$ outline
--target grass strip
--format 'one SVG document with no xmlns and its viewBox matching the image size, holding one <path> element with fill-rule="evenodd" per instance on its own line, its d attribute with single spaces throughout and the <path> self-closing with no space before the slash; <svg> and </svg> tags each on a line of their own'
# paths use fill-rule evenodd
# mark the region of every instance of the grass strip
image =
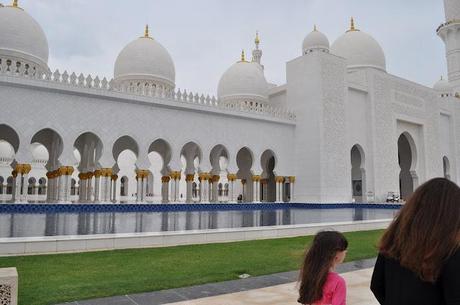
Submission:
<svg viewBox="0 0 460 305">
<path fill-rule="evenodd" d="M 174 247 L 94 252 L 86 253 L 9 257 L 0 258 L 0 268 L 9 267 L 16 267 L 19 274 L 19 305 L 50 305 L 64 302 L 161 290 L 236 279 L 241 274 L 245 273 L 255 276 L 295 270 L 299 268 L 305 248 L 312 241 L 312 236 L 213 244 L 178 246 Z M 383 232 L 382 230 L 345 233 L 350 245 L 346 262 L 374 257 L 377 253 L 376 244 Z"/>
</svg>

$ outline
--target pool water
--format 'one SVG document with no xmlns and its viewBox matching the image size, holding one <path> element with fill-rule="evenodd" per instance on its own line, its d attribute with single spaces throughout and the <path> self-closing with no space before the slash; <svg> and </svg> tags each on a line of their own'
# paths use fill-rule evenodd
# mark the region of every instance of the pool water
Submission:
<svg viewBox="0 0 460 305">
<path fill-rule="evenodd" d="M 149 232 L 183 231 L 188 230 L 221 229 L 249 227 L 295 225 L 370 220 L 391 219 L 397 214 L 399 208 L 371 208 L 367 207 L 325 208 L 292 208 L 274 209 L 209 210 L 171 211 L 149 211 L 123 212 L 113 211 L 91 212 L 74 212 L 70 211 L 58 212 L 43 211 L 39 212 L 15 211 L 0 211 L 0 238 L 17 237 L 28 237 L 74 235 L 105 234 Z"/>
</svg>

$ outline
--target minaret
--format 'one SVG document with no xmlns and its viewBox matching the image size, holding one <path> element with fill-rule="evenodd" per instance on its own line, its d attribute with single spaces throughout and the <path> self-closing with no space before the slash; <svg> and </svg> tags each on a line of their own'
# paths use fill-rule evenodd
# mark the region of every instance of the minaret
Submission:
<svg viewBox="0 0 460 305">
<path fill-rule="evenodd" d="M 446 22 L 439 26 L 437 30 L 438 36 L 444 41 L 446 49 L 446 53 L 448 73 L 448 79 L 455 93 L 460 91 L 460 0 L 444 0 Z"/>
<path fill-rule="evenodd" d="M 261 49 L 259 49 L 260 40 L 258 32 L 256 32 L 255 43 L 255 48 L 252 52 L 252 61 L 257 63 L 261 65 L 263 67 L 261 64 L 261 60 L 263 53 Z"/>
</svg>

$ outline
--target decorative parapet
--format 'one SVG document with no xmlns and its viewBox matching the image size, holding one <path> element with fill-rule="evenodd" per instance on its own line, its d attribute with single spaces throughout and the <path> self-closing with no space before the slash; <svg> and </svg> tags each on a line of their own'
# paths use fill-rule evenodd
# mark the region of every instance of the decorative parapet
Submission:
<svg viewBox="0 0 460 305">
<path fill-rule="evenodd" d="M 89 75 L 78 74 L 65 71 L 61 73 L 59 70 L 42 72 L 29 69 L 27 65 L 20 64 L 21 62 L 3 58 L 0 58 L 0 75 L 14 76 L 14 77 L 37 80 L 45 82 L 56 83 L 72 87 L 81 88 L 111 92 L 117 92 L 145 97 L 158 98 L 186 104 L 195 104 L 216 109 L 220 109 L 228 112 L 253 114 L 293 121 L 296 119 L 295 114 L 287 109 L 274 107 L 265 105 L 242 105 L 238 106 L 221 103 L 216 97 L 207 95 L 189 92 L 186 90 L 181 91 L 180 89 L 174 90 L 160 86 L 154 86 L 147 84 L 138 83 L 127 85 L 116 85 L 113 80 L 109 80 Z"/>
<path fill-rule="evenodd" d="M 0 304 L 5 305 L 18 305 L 18 274 L 16 268 L 4 268 L 0 270 Z"/>
<path fill-rule="evenodd" d="M 441 24 L 436 30 L 437 33 L 444 27 L 454 24 L 460 24 L 460 20 L 456 19 L 452 19 L 454 20 L 451 20 Z"/>
</svg>

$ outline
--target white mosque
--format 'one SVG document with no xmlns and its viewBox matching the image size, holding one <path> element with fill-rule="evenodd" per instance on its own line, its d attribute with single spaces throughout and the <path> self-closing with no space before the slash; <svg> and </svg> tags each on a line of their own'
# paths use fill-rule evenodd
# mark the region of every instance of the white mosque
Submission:
<svg viewBox="0 0 460 305">
<path fill-rule="evenodd" d="M 221 76 L 216 97 L 175 88 L 175 64 L 166 48 L 150 36 L 147 26 L 142 37 L 133 39 L 118 55 L 112 80 L 63 70 L 50 71 L 48 64 L 49 49 L 45 31 L 16 0 L 10 5 L 0 5 L 0 202 L 94 203 L 125 202 L 139 203 L 280 202 L 383 202 L 391 191 L 405 199 L 421 183 L 433 177 L 443 176 L 458 182 L 460 173 L 460 1 L 444 0 L 446 20 L 436 31 L 446 46 L 448 76 L 429 88 L 391 74 L 387 71 L 384 51 L 374 38 L 357 27 L 352 20 L 350 28 L 331 45 L 327 37 L 316 29 L 305 37 L 299 56 L 287 63 L 285 85 L 269 84 L 265 77 L 259 38 L 257 34 L 251 60 L 244 55 Z"/>
</svg>

